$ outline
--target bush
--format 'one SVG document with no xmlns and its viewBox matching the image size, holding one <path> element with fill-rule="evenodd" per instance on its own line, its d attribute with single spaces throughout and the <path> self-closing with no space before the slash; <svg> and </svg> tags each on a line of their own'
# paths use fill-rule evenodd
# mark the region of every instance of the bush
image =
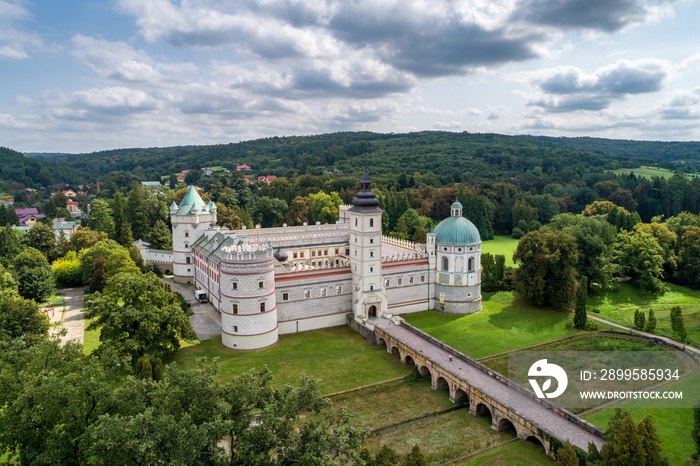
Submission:
<svg viewBox="0 0 700 466">
<path fill-rule="evenodd" d="M 570 319 L 565 322 L 565 328 L 568 330 L 572 329 L 574 327 L 574 323 L 572 319 Z"/>
</svg>

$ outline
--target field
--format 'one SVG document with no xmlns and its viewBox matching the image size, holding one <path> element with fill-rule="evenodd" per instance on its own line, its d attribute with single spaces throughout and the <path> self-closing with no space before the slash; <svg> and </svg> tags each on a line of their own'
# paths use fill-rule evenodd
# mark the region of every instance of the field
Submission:
<svg viewBox="0 0 700 466">
<path fill-rule="evenodd" d="M 496 235 L 494 239 L 483 241 L 481 245 L 482 253 L 489 253 L 493 255 L 501 254 L 505 256 L 506 262 L 506 266 L 510 266 L 512 267 L 515 265 L 512 259 L 516 248 L 517 248 L 518 240 L 508 236 Z"/>
<path fill-rule="evenodd" d="M 630 327 L 634 327 L 634 313 L 637 308 L 648 313 L 652 307 L 658 322 L 655 333 L 675 336 L 670 326 L 670 311 L 673 306 L 679 305 L 682 310 L 689 339 L 696 345 L 700 343 L 700 291 L 672 284 L 666 283 L 667 291 L 664 295 L 656 297 L 647 295 L 641 292 L 629 283 L 621 283 L 618 291 L 604 291 L 589 297 L 587 304 L 589 315 L 596 315 L 616 323 Z M 600 309 L 600 314 L 591 314 L 592 309 Z"/>
<path fill-rule="evenodd" d="M 632 172 L 637 176 L 640 176 L 645 178 L 650 179 L 654 177 L 671 178 L 674 174 L 674 172 L 670 170 L 662 168 L 649 166 L 642 166 L 637 168 L 631 169 L 626 168 L 614 170 L 613 173 L 618 174 L 628 174 Z M 700 175 L 696 173 L 690 173 L 685 175 L 690 178 L 694 178 Z"/>
<path fill-rule="evenodd" d="M 460 462 L 454 463 L 455 466 L 477 465 L 500 466 L 524 466 L 551 465 L 555 462 L 547 456 L 543 454 L 542 449 L 538 446 L 528 442 L 518 439 L 492 448 L 468 458 Z"/>
<path fill-rule="evenodd" d="M 477 359 L 508 351 L 543 343 L 579 333 L 575 330 L 567 330 L 564 323 L 573 317 L 569 312 L 534 307 L 512 292 L 483 293 L 483 310 L 475 314 L 466 316 L 447 315 L 432 311 L 404 315 L 406 321 L 469 356 Z"/>
<path fill-rule="evenodd" d="M 322 393 L 326 394 L 363 386 L 407 375 L 411 372 L 411 368 L 405 366 L 395 357 L 387 353 L 385 349 L 369 345 L 362 337 L 347 326 L 341 326 L 295 335 L 287 335 L 281 336 L 278 343 L 271 347 L 263 350 L 244 352 L 235 352 L 222 347 L 220 337 L 203 341 L 198 344 L 181 348 L 176 354 L 174 360 L 181 368 L 190 369 L 195 368 L 197 359 L 203 357 L 212 358 L 219 357 L 220 370 L 217 378 L 223 382 L 240 373 L 267 365 L 274 375 L 278 385 L 296 382 L 302 374 L 321 380 L 320 385 Z"/>
</svg>

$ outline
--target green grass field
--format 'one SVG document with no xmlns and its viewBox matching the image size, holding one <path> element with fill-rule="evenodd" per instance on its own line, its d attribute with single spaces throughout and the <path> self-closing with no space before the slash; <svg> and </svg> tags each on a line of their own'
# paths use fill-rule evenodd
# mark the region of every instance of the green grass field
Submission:
<svg viewBox="0 0 700 466">
<path fill-rule="evenodd" d="M 460 462 L 454 463 L 455 466 L 477 465 L 500 466 L 498 465 L 511 466 L 528 466 L 551 465 L 555 462 L 544 454 L 543 450 L 539 446 L 523 440 L 518 440 L 494 447 Z"/>
<path fill-rule="evenodd" d="M 83 347 L 83 351 L 85 355 L 91 354 L 100 344 L 100 330 L 87 330 L 90 320 L 86 319 L 85 324 L 84 338 Z"/>
<path fill-rule="evenodd" d="M 471 357 L 480 358 L 508 351 L 543 343 L 579 333 L 575 330 L 567 330 L 564 323 L 573 317 L 569 312 L 535 307 L 528 303 L 513 292 L 483 293 L 483 309 L 478 313 L 466 316 L 448 315 L 433 311 L 404 315 L 406 321 Z"/>
<path fill-rule="evenodd" d="M 339 326 L 296 335 L 287 335 L 281 336 L 278 343 L 271 347 L 263 350 L 244 352 L 235 352 L 222 347 L 220 337 L 203 341 L 198 344 L 181 348 L 176 354 L 174 360 L 181 368 L 188 369 L 196 368 L 196 359 L 203 357 L 213 358 L 219 356 L 220 370 L 217 378 L 223 382 L 240 373 L 267 365 L 274 375 L 278 385 L 296 382 L 302 374 L 319 379 L 322 393 L 326 394 L 363 386 L 378 382 L 408 375 L 412 369 L 404 365 L 395 357 L 387 353 L 385 349 L 369 345 L 362 337 L 347 326 Z"/>
<path fill-rule="evenodd" d="M 656 177 L 671 178 L 675 172 L 667 169 L 657 167 L 647 166 L 642 166 L 637 168 L 631 169 L 626 168 L 614 170 L 613 173 L 618 174 L 628 174 L 632 172 L 637 176 L 640 176 L 649 179 Z M 690 178 L 694 178 L 700 176 L 696 173 L 687 173 L 686 176 Z"/>
<path fill-rule="evenodd" d="M 608 320 L 630 327 L 634 327 L 634 313 L 637 308 L 647 312 L 653 307 L 657 322 L 656 333 L 675 336 L 671 329 L 670 318 L 670 311 L 673 306 L 677 305 L 681 306 L 689 339 L 696 343 L 700 343 L 700 291 L 672 284 L 666 282 L 667 292 L 663 295 L 657 297 L 646 295 L 629 283 L 621 283 L 618 291 L 604 291 L 588 297 L 587 306 L 589 315 L 596 315 Z M 593 309 L 601 310 L 599 314 L 592 314 Z"/>
<path fill-rule="evenodd" d="M 506 266 L 510 266 L 512 267 L 515 265 L 512 259 L 516 248 L 517 248 L 518 240 L 508 236 L 496 235 L 493 239 L 482 242 L 481 249 L 482 247 L 482 253 L 489 253 L 493 255 L 501 254 L 505 256 L 506 262 Z"/>
</svg>

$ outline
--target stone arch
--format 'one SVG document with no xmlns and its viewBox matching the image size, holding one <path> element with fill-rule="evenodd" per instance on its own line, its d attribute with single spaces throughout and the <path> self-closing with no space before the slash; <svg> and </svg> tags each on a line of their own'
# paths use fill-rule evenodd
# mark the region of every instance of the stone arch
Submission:
<svg viewBox="0 0 700 466">
<path fill-rule="evenodd" d="M 546 449 L 544 445 L 540 439 L 536 437 L 531 435 L 532 436 L 528 436 L 525 440 L 530 443 L 537 446 L 543 450 L 546 454 Z"/>
<path fill-rule="evenodd" d="M 377 345 L 380 346 L 386 347 L 387 345 L 386 341 L 382 338 L 379 338 L 377 341 Z"/>
<path fill-rule="evenodd" d="M 431 378 L 431 373 L 430 369 L 426 366 L 420 366 L 419 369 L 420 376 L 426 378 Z"/>
<path fill-rule="evenodd" d="M 509 431 L 513 432 L 517 437 L 517 429 L 514 424 L 510 419 L 504 417 L 499 420 L 498 425 L 498 429 L 497 430 L 502 432 L 505 431 Z"/>
<path fill-rule="evenodd" d="M 475 415 L 478 416 L 487 416 L 492 417 L 492 413 L 490 409 L 487 405 L 483 403 L 478 403 L 475 410 Z"/>
<path fill-rule="evenodd" d="M 461 389 L 457 389 L 454 394 L 454 398 L 453 399 L 455 403 L 460 405 L 464 404 L 465 405 L 469 405 L 470 403 L 469 397 L 468 393 Z"/>
<path fill-rule="evenodd" d="M 449 390 L 449 383 L 444 377 L 440 376 L 438 376 L 435 382 L 435 390 Z"/>
<path fill-rule="evenodd" d="M 371 305 L 368 310 L 368 317 L 372 318 L 376 318 L 377 316 L 377 308 L 375 305 Z"/>
<path fill-rule="evenodd" d="M 474 258 L 472 257 L 471 256 L 468 260 L 468 271 L 473 271 L 474 269 Z"/>
<path fill-rule="evenodd" d="M 401 359 L 401 355 L 399 350 L 398 347 L 394 346 L 393 346 L 390 351 L 392 355 L 398 356 L 399 358 L 400 359 Z"/>
<path fill-rule="evenodd" d="M 448 257 L 444 256 L 443 255 L 442 262 L 442 271 L 448 271 L 449 269 L 449 261 Z"/>
<path fill-rule="evenodd" d="M 411 366 L 415 365 L 415 361 L 413 359 L 410 355 L 406 355 L 404 359 L 404 364 L 407 365 L 411 365 Z"/>
</svg>

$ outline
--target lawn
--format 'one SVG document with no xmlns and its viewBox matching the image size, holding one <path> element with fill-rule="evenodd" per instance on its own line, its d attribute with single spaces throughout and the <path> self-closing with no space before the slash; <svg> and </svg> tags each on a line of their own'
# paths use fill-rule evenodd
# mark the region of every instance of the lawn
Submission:
<svg viewBox="0 0 700 466">
<path fill-rule="evenodd" d="M 466 316 L 451 315 L 430 311 L 402 316 L 408 322 L 467 355 L 477 359 L 508 351 L 543 343 L 579 333 L 575 330 L 567 330 L 564 323 L 573 317 L 569 312 L 537 307 L 531 305 L 513 292 L 483 293 L 483 309 L 478 313 Z"/>
<path fill-rule="evenodd" d="M 645 294 L 629 283 L 621 283 L 618 291 L 604 291 L 588 297 L 587 307 L 590 315 L 596 315 L 616 323 L 630 327 L 634 327 L 634 313 L 637 308 L 647 312 L 653 307 L 657 322 L 656 333 L 674 336 L 670 323 L 670 309 L 677 304 L 681 306 L 689 339 L 697 345 L 700 341 L 700 291 L 668 283 L 665 284 L 668 290 L 664 295 L 656 297 Z M 601 314 L 591 314 L 592 309 L 599 309 Z"/>
<path fill-rule="evenodd" d="M 494 239 L 483 241 L 481 245 L 482 253 L 489 253 L 493 255 L 502 254 L 500 255 L 505 255 L 506 262 L 506 266 L 514 267 L 515 265 L 512 259 L 516 248 L 517 248 L 518 240 L 507 236 L 496 235 Z"/>
<path fill-rule="evenodd" d="M 278 343 L 267 349 L 244 352 L 235 352 L 222 347 L 220 337 L 203 341 L 196 345 L 180 348 L 173 359 L 181 368 L 188 369 L 196 368 L 196 359 L 203 357 L 213 358 L 219 357 L 220 371 L 217 379 L 223 382 L 240 373 L 267 365 L 274 375 L 278 385 L 296 382 L 302 373 L 321 380 L 320 386 L 322 393 L 328 394 L 408 375 L 412 369 L 402 364 L 397 358 L 387 353 L 385 349 L 369 345 L 366 340 L 347 326 L 339 326 L 301 334 L 280 336 Z"/>
<path fill-rule="evenodd" d="M 520 439 L 518 440 L 494 447 L 467 459 L 463 461 L 455 463 L 455 466 L 478 465 L 498 466 L 499 465 L 515 466 L 546 465 L 552 465 L 554 461 L 545 455 L 541 447 L 532 443 Z"/>
<path fill-rule="evenodd" d="M 84 339 L 83 346 L 83 351 L 85 355 L 89 355 L 101 344 L 99 339 L 100 337 L 100 330 L 86 330 L 91 320 L 87 319 L 85 321 Z"/>
<path fill-rule="evenodd" d="M 626 168 L 614 170 L 613 173 L 619 174 L 623 174 L 627 175 L 632 171 L 636 176 L 645 178 L 650 179 L 653 177 L 671 178 L 675 172 L 667 169 L 657 167 L 647 166 L 641 166 L 641 167 L 630 169 Z M 685 175 L 690 178 L 694 178 L 699 175 L 696 173 L 689 173 Z"/>
</svg>

